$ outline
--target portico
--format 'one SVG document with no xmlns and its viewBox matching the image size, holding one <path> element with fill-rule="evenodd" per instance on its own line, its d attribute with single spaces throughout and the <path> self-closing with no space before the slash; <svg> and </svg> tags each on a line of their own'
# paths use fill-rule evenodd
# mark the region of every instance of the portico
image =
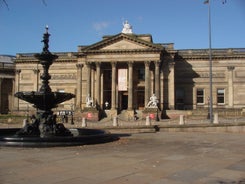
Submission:
<svg viewBox="0 0 245 184">
<path fill-rule="evenodd" d="M 164 90 L 160 83 L 164 81 L 163 68 L 169 66 L 163 63 L 165 48 L 161 45 L 152 43 L 152 39 L 151 35 L 137 35 L 120 33 L 120 34 L 112 36 L 105 36 L 102 41 L 87 47 L 80 46 L 78 49 L 78 65 L 77 96 L 77 102 L 76 106 L 83 108 L 84 104 L 85 104 L 84 97 L 89 94 L 94 100 L 97 106 L 103 109 L 105 105 L 105 102 L 109 102 L 110 110 L 119 112 L 123 110 L 132 111 L 136 109 L 143 109 L 149 101 L 150 96 L 154 93 L 160 101 L 160 108 L 163 108 L 163 103 L 164 97 L 163 92 Z M 171 77 L 175 77 L 172 74 Z"/>
</svg>

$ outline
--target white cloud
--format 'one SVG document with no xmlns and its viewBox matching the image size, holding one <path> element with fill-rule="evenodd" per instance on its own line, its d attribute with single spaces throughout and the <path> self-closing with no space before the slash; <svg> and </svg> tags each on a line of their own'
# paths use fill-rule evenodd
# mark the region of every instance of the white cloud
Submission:
<svg viewBox="0 0 245 184">
<path fill-rule="evenodd" d="M 99 32 L 104 30 L 105 29 L 109 26 L 109 22 L 103 21 L 101 22 L 97 22 L 93 23 L 93 28 L 97 31 Z"/>
</svg>

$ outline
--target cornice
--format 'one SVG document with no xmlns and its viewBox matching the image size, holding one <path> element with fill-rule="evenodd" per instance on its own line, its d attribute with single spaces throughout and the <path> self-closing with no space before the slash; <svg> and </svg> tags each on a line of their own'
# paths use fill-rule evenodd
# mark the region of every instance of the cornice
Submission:
<svg viewBox="0 0 245 184">
<path fill-rule="evenodd" d="M 132 53 L 130 54 L 137 53 L 158 53 L 162 52 L 162 49 L 127 49 L 129 50 L 121 49 L 116 50 L 112 49 L 114 50 L 90 50 L 82 52 L 81 55 L 96 54 L 127 54 Z"/>
<path fill-rule="evenodd" d="M 55 53 L 53 54 L 58 55 L 58 59 L 55 60 L 56 63 L 65 62 L 77 62 L 77 55 L 76 53 L 66 52 L 61 52 L 59 53 Z M 22 54 L 17 54 L 16 59 L 14 61 L 19 64 L 24 63 L 36 63 L 40 62 L 33 56 L 37 53 L 29 53 L 25 54 L 26 53 Z"/>
<path fill-rule="evenodd" d="M 212 59 L 241 59 L 245 58 L 245 49 L 239 49 L 235 48 L 231 49 L 230 48 L 228 49 L 212 49 Z M 185 50 L 178 50 L 177 52 L 178 56 L 182 58 L 183 59 L 198 59 L 200 60 L 205 59 L 205 60 L 209 59 L 209 50 L 207 49 L 191 49 L 187 50 L 187 49 Z"/>
</svg>

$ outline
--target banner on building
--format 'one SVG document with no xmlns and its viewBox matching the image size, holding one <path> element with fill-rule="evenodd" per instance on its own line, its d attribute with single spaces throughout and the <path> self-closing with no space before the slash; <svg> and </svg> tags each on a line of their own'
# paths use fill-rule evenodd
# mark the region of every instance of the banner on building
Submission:
<svg viewBox="0 0 245 184">
<path fill-rule="evenodd" d="M 121 91 L 127 91 L 127 69 L 118 69 L 118 90 Z"/>
</svg>

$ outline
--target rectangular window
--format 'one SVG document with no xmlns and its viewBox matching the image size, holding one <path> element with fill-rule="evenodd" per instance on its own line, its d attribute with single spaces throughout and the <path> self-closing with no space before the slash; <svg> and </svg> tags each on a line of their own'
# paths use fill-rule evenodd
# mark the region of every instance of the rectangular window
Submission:
<svg viewBox="0 0 245 184">
<path fill-rule="evenodd" d="M 217 104 L 225 104 L 225 90 L 223 89 L 217 89 Z"/>
<path fill-rule="evenodd" d="M 145 80 L 145 69 L 143 68 L 139 68 L 138 71 L 138 79 L 141 80 Z"/>
<path fill-rule="evenodd" d="M 197 89 L 196 95 L 197 97 L 197 104 L 204 104 L 204 89 Z"/>
</svg>

